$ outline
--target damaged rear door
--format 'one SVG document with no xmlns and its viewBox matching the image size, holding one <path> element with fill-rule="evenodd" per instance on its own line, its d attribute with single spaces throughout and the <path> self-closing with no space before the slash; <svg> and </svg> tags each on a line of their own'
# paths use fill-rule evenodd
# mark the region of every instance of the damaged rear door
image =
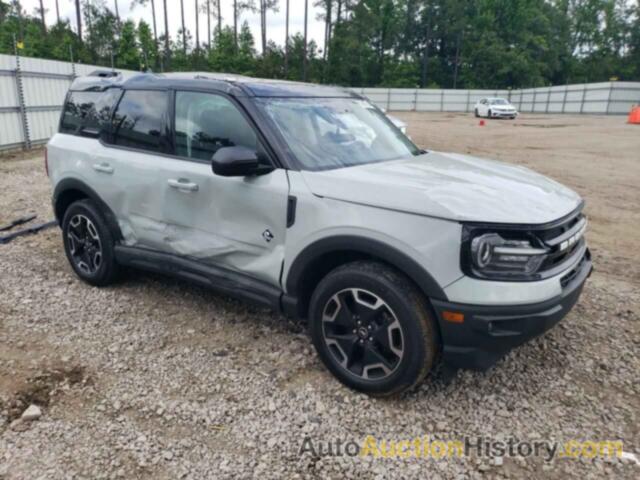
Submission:
<svg viewBox="0 0 640 480">
<path fill-rule="evenodd" d="M 238 145 L 254 149 L 265 162 L 271 162 L 258 135 L 243 112 L 230 98 L 215 93 L 176 91 L 174 101 L 175 159 L 168 170 L 162 171 L 165 193 L 163 197 L 164 247 L 171 253 L 195 259 L 203 263 L 238 271 L 275 286 L 279 286 L 286 231 L 286 212 L 289 187 L 285 169 L 277 169 L 266 175 L 247 177 L 224 177 L 215 175 L 211 168 L 211 157 L 219 148 Z"/>
<path fill-rule="evenodd" d="M 112 120 L 111 134 L 105 138 L 106 147 L 99 145 L 94 152 L 95 157 L 93 166 L 104 179 L 109 182 L 109 191 L 105 198 L 117 217 L 126 245 L 161 251 L 164 250 L 165 233 L 162 208 L 165 192 L 162 172 L 171 169 L 175 160 L 168 155 L 172 152 L 169 116 L 170 92 L 164 89 L 154 90 L 142 90 L 128 89 L 123 94 L 115 110 Z"/>
</svg>

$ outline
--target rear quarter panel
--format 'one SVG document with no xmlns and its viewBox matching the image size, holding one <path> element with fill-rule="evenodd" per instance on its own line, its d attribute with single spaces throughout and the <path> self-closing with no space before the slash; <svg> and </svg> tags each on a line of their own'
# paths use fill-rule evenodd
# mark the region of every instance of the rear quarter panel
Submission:
<svg viewBox="0 0 640 480">
<path fill-rule="evenodd" d="M 94 188 L 92 181 L 94 184 L 93 171 L 91 164 L 92 151 L 93 153 L 99 145 L 99 140 L 57 133 L 50 140 L 47 145 L 48 168 L 50 181 L 54 189 L 60 181 L 66 178 L 73 178 L 81 181 Z"/>
</svg>

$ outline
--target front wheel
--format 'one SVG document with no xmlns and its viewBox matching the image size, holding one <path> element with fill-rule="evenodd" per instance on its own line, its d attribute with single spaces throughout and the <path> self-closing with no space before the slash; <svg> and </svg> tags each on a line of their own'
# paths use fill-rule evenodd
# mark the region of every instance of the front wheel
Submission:
<svg viewBox="0 0 640 480">
<path fill-rule="evenodd" d="M 488 110 L 487 118 L 492 118 L 492 111 L 490 110 Z"/>
<path fill-rule="evenodd" d="M 371 395 L 382 396 L 392 395 L 410 389 L 422 380 L 431 369 L 436 357 L 438 341 L 436 326 L 424 296 L 405 276 L 391 268 L 376 262 L 358 261 L 339 267 L 326 276 L 317 287 L 312 297 L 309 314 L 311 334 L 315 348 L 326 367 L 345 385 Z"/>
<path fill-rule="evenodd" d="M 474 111 L 475 116 L 476 118 L 480 117 L 478 109 L 476 108 Z"/>
</svg>

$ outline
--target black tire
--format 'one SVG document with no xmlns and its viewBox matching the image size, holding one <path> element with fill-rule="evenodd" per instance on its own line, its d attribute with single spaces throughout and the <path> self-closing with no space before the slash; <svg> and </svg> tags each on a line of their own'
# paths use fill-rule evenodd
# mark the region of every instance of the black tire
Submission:
<svg viewBox="0 0 640 480">
<path fill-rule="evenodd" d="M 77 275 L 85 282 L 95 286 L 105 286 L 114 282 L 118 278 L 119 269 L 115 259 L 114 238 L 97 206 L 90 199 L 84 199 L 72 203 L 65 212 L 62 223 L 62 235 L 65 252 L 71 266 Z M 78 232 L 82 232 L 83 223 L 88 234 L 81 239 Z M 93 227 L 88 227 L 90 222 Z M 78 225 L 73 226 L 72 222 Z"/>
<path fill-rule="evenodd" d="M 492 112 L 489 108 L 487 115 L 487 118 L 490 118 L 488 119 L 492 118 Z"/>
<path fill-rule="evenodd" d="M 477 107 L 474 111 L 475 117 L 478 118 L 480 117 Z"/>
<path fill-rule="evenodd" d="M 438 331 L 425 297 L 407 277 L 380 262 L 358 261 L 336 268 L 319 283 L 312 296 L 309 311 L 310 330 L 314 345 L 325 366 L 344 384 L 353 389 L 375 396 L 390 396 L 410 389 L 423 380 L 434 364 L 438 348 Z M 378 305 L 381 299 L 385 305 L 375 309 L 365 303 Z M 363 308 L 368 310 L 361 316 L 352 312 Z M 353 356 L 348 357 L 341 346 L 345 346 Z M 384 358 L 380 363 L 368 362 L 372 357 L 377 361 Z M 347 324 L 349 318 L 352 323 L 362 317 L 362 322 Z M 361 329 L 368 338 L 362 338 Z M 377 370 L 378 375 L 368 375 Z M 359 362 L 355 359 L 359 354 L 361 358 Z M 367 327 L 374 333 L 367 333 Z M 354 300 L 348 301 L 350 295 Z"/>
</svg>

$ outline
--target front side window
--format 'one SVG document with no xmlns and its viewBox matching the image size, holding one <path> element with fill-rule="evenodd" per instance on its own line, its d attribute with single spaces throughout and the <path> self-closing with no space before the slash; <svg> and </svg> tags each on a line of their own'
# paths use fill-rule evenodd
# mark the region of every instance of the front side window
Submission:
<svg viewBox="0 0 640 480">
<path fill-rule="evenodd" d="M 243 146 L 258 152 L 259 147 L 256 133 L 235 105 L 228 99 L 219 95 L 195 92 L 181 92 L 177 91 L 175 102 L 175 136 L 176 154 L 183 157 L 205 160 L 210 160 L 217 150 L 223 147 L 236 146 Z"/>
<path fill-rule="evenodd" d="M 73 91 L 69 93 L 64 108 L 60 129 L 61 133 L 82 134 L 84 130 L 91 130 L 96 133 L 105 129 L 108 125 L 112 109 L 114 105 L 121 93 L 120 88 L 111 88 L 104 91 Z"/>
<path fill-rule="evenodd" d="M 304 170 L 325 170 L 392 160 L 419 154 L 420 150 L 398 129 L 389 120 L 381 111 L 365 100 L 352 98 L 265 98 L 257 101 L 275 124 Z"/>
<path fill-rule="evenodd" d="M 152 91 L 126 90 L 113 116 L 113 144 L 157 152 L 168 152 L 170 143 L 168 116 L 168 91 Z"/>
</svg>

